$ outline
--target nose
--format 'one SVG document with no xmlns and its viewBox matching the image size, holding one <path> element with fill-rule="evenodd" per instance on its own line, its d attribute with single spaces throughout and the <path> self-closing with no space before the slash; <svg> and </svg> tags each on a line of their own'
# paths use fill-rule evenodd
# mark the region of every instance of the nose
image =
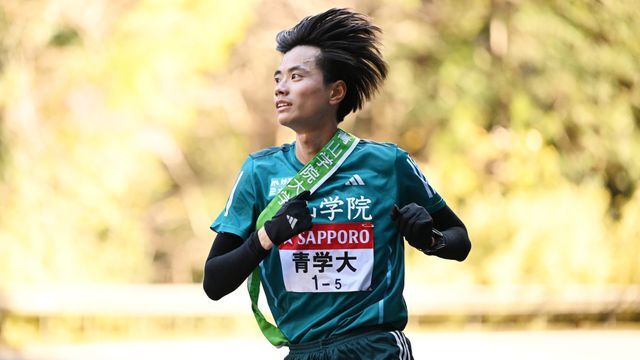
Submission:
<svg viewBox="0 0 640 360">
<path fill-rule="evenodd" d="M 275 88 L 275 94 L 276 96 L 281 95 L 287 95 L 288 93 L 288 89 L 285 78 L 276 83 Z"/>
</svg>

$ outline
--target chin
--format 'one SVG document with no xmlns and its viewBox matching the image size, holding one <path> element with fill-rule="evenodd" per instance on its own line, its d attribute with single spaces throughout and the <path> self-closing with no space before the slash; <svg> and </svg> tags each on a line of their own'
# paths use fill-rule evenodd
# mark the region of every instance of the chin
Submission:
<svg viewBox="0 0 640 360">
<path fill-rule="evenodd" d="M 277 119 L 280 125 L 287 126 L 287 125 L 289 122 L 289 120 L 285 117 L 278 117 Z"/>
<path fill-rule="evenodd" d="M 277 119 L 280 125 L 286 126 L 289 127 L 294 123 L 295 123 L 295 120 L 285 114 L 281 115 L 283 116 L 278 116 Z"/>
</svg>

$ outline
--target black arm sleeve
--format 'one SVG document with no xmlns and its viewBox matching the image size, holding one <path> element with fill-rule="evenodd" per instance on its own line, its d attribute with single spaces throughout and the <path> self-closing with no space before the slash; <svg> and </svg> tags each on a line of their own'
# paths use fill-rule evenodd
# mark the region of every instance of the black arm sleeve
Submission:
<svg viewBox="0 0 640 360">
<path fill-rule="evenodd" d="M 258 238 L 257 232 L 253 232 L 244 242 L 240 236 L 229 233 L 219 233 L 213 243 L 204 268 L 203 288 L 208 297 L 214 300 L 218 300 L 235 290 L 251 273 L 266 256 L 270 251 L 264 249 L 261 245 Z"/>
<path fill-rule="evenodd" d="M 431 214 L 434 224 L 434 228 L 442 232 L 446 241 L 446 246 L 434 253 L 434 255 L 446 259 L 461 261 L 465 260 L 471 249 L 471 243 L 466 228 L 463 223 L 453 211 L 446 205 L 443 208 Z"/>
</svg>

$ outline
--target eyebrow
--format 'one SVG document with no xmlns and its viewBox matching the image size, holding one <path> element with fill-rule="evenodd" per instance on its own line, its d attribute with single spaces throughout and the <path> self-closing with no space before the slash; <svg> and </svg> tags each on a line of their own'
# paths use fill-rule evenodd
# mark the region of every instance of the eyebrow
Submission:
<svg viewBox="0 0 640 360">
<path fill-rule="evenodd" d="M 301 65 L 295 65 L 286 70 L 286 72 L 290 72 L 288 73 L 298 70 L 300 70 L 305 72 L 309 72 L 309 70 L 308 69 Z M 282 72 L 281 70 L 276 70 L 274 73 L 274 77 L 279 75 L 283 73 Z"/>
</svg>

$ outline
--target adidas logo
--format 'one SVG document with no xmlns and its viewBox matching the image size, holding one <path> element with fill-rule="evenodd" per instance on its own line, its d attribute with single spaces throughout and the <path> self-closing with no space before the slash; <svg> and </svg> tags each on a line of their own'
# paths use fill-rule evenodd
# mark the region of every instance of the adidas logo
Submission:
<svg viewBox="0 0 640 360">
<path fill-rule="evenodd" d="M 361 177 L 357 174 L 354 174 L 345 184 L 345 185 L 350 186 L 360 186 L 365 185 L 365 184 Z"/>
<path fill-rule="evenodd" d="M 294 228 L 298 221 L 299 220 L 289 215 L 287 215 L 287 219 L 292 229 Z"/>
</svg>

